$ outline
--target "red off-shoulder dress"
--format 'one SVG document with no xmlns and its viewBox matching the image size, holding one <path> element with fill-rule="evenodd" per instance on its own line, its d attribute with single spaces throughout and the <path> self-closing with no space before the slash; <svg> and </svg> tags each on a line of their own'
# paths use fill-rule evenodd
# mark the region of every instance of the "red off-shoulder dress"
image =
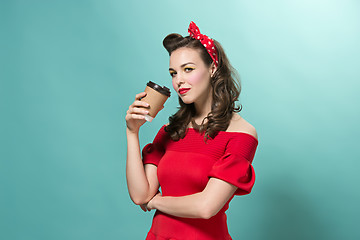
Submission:
<svg viewBox="0 0 360 240">
<path fill-rule="evenodd" d="M 204 142 L 204 135 L 192 128 L 188 129 L 185 137 L 177 141 L 172 141 L 165 129 L 165 124 L 157 134 L 153 142 L 146 145 L 142 151 L 144 164 L 153 164 L 157 166 L 157 174 L 163 196 L 182 196 L 194 194 L 202 191 L 208 183 L 209 178 L 214 177 L 225 181 L 238 187 L 234 195 L 244 195 L 250 193 L 255 181 L 255 175 L 252 163 L 258 143 L 257 139 L 250 134 L 238 132 L 228 132 L 220 131 L 215 137 Z M 229 207 L 229 203 L 234 196 L 233 195 L 230 199 L 217 214 L 209 219 L 205 219 L 183 218 L 169 215 L 157 210 L 155 213 L 150 231 L 148 233 L 146 240 L 163 240 L 167 239 L 186 240 L 227 240 L 231 239 L 228 231 L 226 211 Z"/>
</svg>

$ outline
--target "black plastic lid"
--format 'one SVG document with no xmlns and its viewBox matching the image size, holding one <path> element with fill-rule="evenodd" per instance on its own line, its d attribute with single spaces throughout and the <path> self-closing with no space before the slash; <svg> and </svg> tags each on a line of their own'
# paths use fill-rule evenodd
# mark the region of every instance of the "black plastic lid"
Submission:
<svg viewBox="0 0 360 240">
<path fill-rule="evenodd" d="M 164 86 L 165 87 L 162 87 L 159 85 L 151 81 L 150 80 L 147 84 L 147 86 L 148 86 L 161 93 L 169 97 L 170 97 L 170 89 L 168 89 L 168 88 Z"/>
</svg>

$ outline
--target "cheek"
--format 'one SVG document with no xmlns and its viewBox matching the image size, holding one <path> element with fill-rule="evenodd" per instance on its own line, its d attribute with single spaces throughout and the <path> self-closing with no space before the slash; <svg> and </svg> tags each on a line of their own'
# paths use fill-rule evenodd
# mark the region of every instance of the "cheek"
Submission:
<svg viewBox="0 0 360 240">
<path fill-rule="evenodd" d="M 188 79 L 189 84 L 193 85 L 198 83 L 202 81 L 204 78 L 204 74 L 201 72 L 197 72 L 193 74 L 191 74 L 191 75 Z"/>
</svg>

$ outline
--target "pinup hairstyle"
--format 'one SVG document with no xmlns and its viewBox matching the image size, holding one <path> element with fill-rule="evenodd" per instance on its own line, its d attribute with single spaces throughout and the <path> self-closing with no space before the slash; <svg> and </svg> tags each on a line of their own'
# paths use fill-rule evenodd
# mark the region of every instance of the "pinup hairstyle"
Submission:
<svg viewBox="0 0 360 240">
<path fill-rule="evenodd" d="M 177 141 L 185 136 L 188 124 L 191 122 L 194 129 L 199 131 L 201 133 L 205 133 L 204 137 L 205 143 L 208 138 L 213 138 L 217 135 L 218 131 L 224 131 L 228 128 L 234 112 L 239 112 L 242 110 L 242 106 L 238 107 L 235 106 L 235 102 L 237 101 L 241 91 L 241 86 L 239 78 L 235 69 L 230 64 L 221 45 L 214 39 L 214 44 L 216 48 L 218 57 L 218 64 L 217 69 L 211 78 L 210 83 L 212 87 L 212 94 L 213 100 L 210 113 L 205 118 L 200 125 L 196 124 L 193 118 L 195 115 L 196 111 L 194 103 L 189 104 L 185 104 L 179 96 L 179 100 L 180 107 L 176 113 L 169 117 L 169 125 L 165 126 L 165 131 L 168 132 L 172 140 Z M 163 44 L 170 56 L 173 51 L 185 47 L 197 50 L 200 54 L 201 58 L 209 68 L 213 61 L 206 49 L 201 43 L 200 41 L 190 37 L 183 37 L 178 34 L 170 34 L 163 39 Z M 209 120 L 204 124 L 205 119 Z"/>
</svg>

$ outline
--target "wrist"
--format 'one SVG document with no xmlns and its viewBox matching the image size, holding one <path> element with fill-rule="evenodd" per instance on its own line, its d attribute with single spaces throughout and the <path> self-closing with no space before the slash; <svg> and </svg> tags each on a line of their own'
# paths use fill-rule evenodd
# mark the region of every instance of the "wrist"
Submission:
<svg viewBox="0 0 360 240">
<path fill-rule="evenodd" d="M 126 130 L 126 134 L 129 135 L 133 135 L 138 136 L 139 132 L 139 129 L 134 131 L 130 130 L 127 126 Z"/>
<path fill-rule="evenodd" d="M 161 198 L 162 198 L 160 194 L 157 194 L 154 198 L 154 200 L 153 205 L 156 210 L 158 208 L 158 204 L 160 200 L 161 202 Z"/>
<path fill-rule="evenodd" d="M 160 199 L 161 202 L 161 196 L 162 195 L 158 194 L 156 195 L 149 201 L 148 206 L 152 209 L 158 209 L 158 204 Z"/>
</svg>

